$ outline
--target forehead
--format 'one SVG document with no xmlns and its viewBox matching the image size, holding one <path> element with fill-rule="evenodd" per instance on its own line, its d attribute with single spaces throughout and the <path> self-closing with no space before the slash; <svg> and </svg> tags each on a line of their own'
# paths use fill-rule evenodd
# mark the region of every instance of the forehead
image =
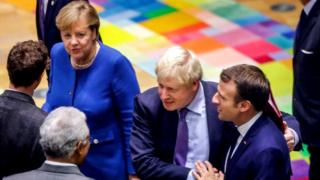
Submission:
<svg viewBox="0 0 320 180">
<path fill-rule="evenodd" d="M 166 77 L 164 78 L 157 78 L 158 84 L 162 86 L 168 87 L 175 88 L 185 87 L 185 85 L 180 82 L 177 78 L 173 77 Z"/>
<path fill-rule="evenodd" d="M 222 96 L 226 97 L 230 97 L 231 98 L 235 97 L 235 96 L 237 92 L 236 87 L 236 83 L 232 80 L 228 82 L 224 82 L 220 80 L 219 84 L 218 85 L 218 94 L 219 92 Z"/>
<path fill-rule="evenodd" d="M 79 18 L 79 19 L 75 21 L 68 26 L 63 30 L 61 31 L 68 31 L 81 30 L 85 30 L 89 29 L 88 26 L 88 25 L 87 21 L 83 18 Z"/>
</svg>

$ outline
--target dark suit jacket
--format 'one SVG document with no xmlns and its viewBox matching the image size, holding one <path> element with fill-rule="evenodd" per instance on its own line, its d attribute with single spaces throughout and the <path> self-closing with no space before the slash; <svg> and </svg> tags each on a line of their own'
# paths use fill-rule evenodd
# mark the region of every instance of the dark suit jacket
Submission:
<svg viewBox="0 0 320 180">
<path fill-rule="evenodd" d="M 0 177 L 9 175 L 37 168 L 41 165 L 45 158 L 42 152 L 42 148 L 38 142 L 39 136 L 39 128 L 46 116 L 45 112 L 35 106 L 33 99 L 28 95 L 16 91 L 6 90 L 0 97 L 0 168 Z"/>
<path fill-rule="evenodd" d="M 74 166 L 59 166 L 43 163 L 41 167 L 38 169 L 18 174 L 17 174 L 4 178 L 4 180 L 91 180 L 91 178 L 84 176 L 80 171 L 78 167 Z"/>
<path fill-rule="evenodd" d="M 48 4 L 44 22 L 44 32 L 41 31 L 40 24 L 41 20 L 40 15 L 40 5 L 39 3 L 43 1 L 41 0 L 37 0 L 36 9 L 36 23 L 38 39 L 43 40 L 50 53 L 52 47 L 55 43 L 63 41 L 61 39 L 60 32 L 56 26 L 55 20 L 60 10 L 60 9 L 73 0 L 48 0 Z M 44 33 L 44 37 L 42 37 L 41 33 Z"/>
<path fill-rule="evenodd" d="M 276 125 L 272 121 L 271 119 L 264 115 L 262 115 L 252 126 L 248 131 L 236 150 L 232 158 L 228 163 L 227 169 L 225 173 L 225 180 L 252 180 L 256 179 L 289 180 L 291 173 L 291 168 L 289 154 L 287 145 L 283 135 Z"/>
<path fill-rule="evenodd" d="M 132 131 L 131 144 L 133 163 L 138 176 L 143 179 L 150 179 L 154 180 L 158 179 L 175 180 L 185 180 L 190 169 L 185 167 L 179 166 L 173 164 L 174 151 L 177 132 L 178 120 L 179 120 L 177 111 L 169 111 L 165 110 L 159 97 L 158 90 L 157 88 L 152 88 L 137 96 L 135 100 L 134 119 L 134 123 Z M 217 85 L 216 83 L 208 82 L 202 82 L 205 96 L 206 108 L 208 127 L 210 149 L 209 160 L 213 165 L 219 168 L 222 159 L 221 150 L 223 146 L 222 142 L 223 122 L 218 120 L 218 117 L 216 107 L 211 101 L 212 97 L 216 91 Z"/>
<path fill-rule="evenodd" d="M 293 63 L 294 73 L 293 109 L 293 113 L 300 123 L 301 129 L 302 139 L 305 143 L 318 146 L 320 147 L 320 133 L 319 129 L 320 125 L 320 72 L 320 23 L 320 1 L 317 1 L 306 18 L 302 17 L 297 28 L 295 42 Z"/>
</svg>

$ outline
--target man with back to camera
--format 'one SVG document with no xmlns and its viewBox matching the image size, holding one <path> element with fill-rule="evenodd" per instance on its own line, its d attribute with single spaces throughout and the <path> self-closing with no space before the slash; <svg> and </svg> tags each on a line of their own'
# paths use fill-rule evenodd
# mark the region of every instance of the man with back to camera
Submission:
<svg viewBox="0 0 320 180">
<path fill-rule="evenodd" d="M 269 115 L 263 112 L 265 106 L 267 105 L 270 92 L 269 82 L 264 74 L 258 67 L 252 65 L 241 64 L 224 69 L 220 75 L 220 81 L 218 85 L 218 90 L 212 98 L 212 102 L 217 105 L 218 116 L 220 120 L 233 123 L 229 125 L 230 131 L 235 133 L 225 134 L 230 141 L 226 149 L 224 165 L 220 172 L 213 168 L 209 162 L 204 163 L 200 162 L 196 162 L 196 172 L 193 173 L 197 180 L 250 180 L 257 179 L 290 180 L 291 170 L 289 152 L 283 134 L 273 121 Z"/>
<path fill-rule="evenodd" d="M 130 142 L 132 151 L 133 162 L 138 176 L 142 179 L 171 179 L 178 180 L 193 179 L 192 172 L 194 165 L 197 160 L 203 161 L 208 160 L 215 166 L 219 168 L 224 160 L 223 154 L 224 150 L 223 144 L 225 143 L 223 138 L 224 130 L 224 123 L 218 120 L 217 107 L 211 101 L 213 95 L 217 90 L 217 84 L 213 82 L 202 81 L 202 71 L 200 63 L 196 56 L 189 51 L 181 47 L 172 47 L 166 52 L 158 62 L 156 68 L 157 79 L 159 85 L 144 92 L 136 97 L 134 109 L 134 123 Z M 285 135 L 287 139 L 288 147 L 293 147 L 294 142 L 299 144 L 296 147 L 302 146 L 298 142 L 298 138 L 294 139 L 291 130 L 287 128 Z M 286 116 L 285 118 L 290 126 L 299 134 L 299 126 L 293 116 Z"/>
<path fill-rule="evenodd" d="M 4 176 L 29 170 L 39 167 L 45 159 L 40 144 L 38 143 L 39 137 L 39 128 L 47 114 L 36 106 L 32 96 L 34 91 L 38 86 L 41 80 L 48 58 L 48 53 L 44 44 L 40 42 L 30 40 L 18 43 L 10 50 L 7 61 L 7 69 L 10 81 L 9 87 L 0 97 L 0 170 L 0 179 Z"/>
<path fill-rule="evenodd" d="M 89 137 L 90 137 L 85 114 L 77 109 L 72 107 L 60 107 L 49 113 L 43 124 L 40 126 L 40 143 L 46 156 L 46 160 L 41 167 L 35 170 L 13 175 L 3 179 L 6 180 L 40 180 L 44 179 L 49 180 L 88 180 L 92 179 L 83 175 L 80 171 L 77 165 L 80 165 L 84 160 L 88 152 L 90 145 Z"/>
</svg>

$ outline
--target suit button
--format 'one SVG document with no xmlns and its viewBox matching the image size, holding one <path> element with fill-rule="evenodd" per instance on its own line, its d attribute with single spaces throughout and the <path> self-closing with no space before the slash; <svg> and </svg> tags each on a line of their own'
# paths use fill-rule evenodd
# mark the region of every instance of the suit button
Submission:
<svg viewBox="0 0 320 180">
<path fill-rule="evenodd" d="M 72 91 L 69 91 L 69 95 L 72 95 Z"/>
<path fill-rule="evenodd" d="M 94 139 L 93 142 L 94 144 L 98 144 L 99 142 L 99 140 L 98 139 Z"/>
</svg>

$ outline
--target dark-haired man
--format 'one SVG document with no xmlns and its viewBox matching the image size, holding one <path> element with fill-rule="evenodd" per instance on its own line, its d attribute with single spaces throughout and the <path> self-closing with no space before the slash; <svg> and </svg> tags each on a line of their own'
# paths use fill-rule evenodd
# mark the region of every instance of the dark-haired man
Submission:
<svg viewBox="0 0 320 180">
<path fill-rule="evenodd" d="M 288 148 L 283 134 L 273 121 L 269 115 L 263 112 L 264 108 L 268 103 L 270 91 L 269 83 L 265 75 L 258 67 L 250 65 L 243 64 L 233 66 L 223 70 L 220 76 L 220 81 L 218 85 L 218 90 L 212 98 L 212 102 L 217 106 L 218 116 L 220 120 L 224 121 L 231 122 L 229 132 L 226 136 L 229 140 L 229 144 L 226 148 L 225 160 L 220 172 L 212 168 L 208 161 L 204 164 L 200 162 L 196 163 L 196 173 L 193 173 L 197 180 L 239 180 L 262 179 L 285 180 L 290 180 L 291 168 Z"/>
<path fill-rule="evenodd" d="M 48 54 L 47 49 L 43 43 L 29 40 L 24 42 L 18 43 L 10 50 L 7 61 L 7 69 L 10 81 L 9 87 L 0 97 L 0 175 L 0 179 L 4 176 L 37 168 L 41 165 L 45 158 L 40 145 L 38 142 L 39 134 L 39 128 L 47 114 L 36 106 L 34 101 L 31 96 L 39 84 L 41 80 L 48 58 Z"/>
</svg>

